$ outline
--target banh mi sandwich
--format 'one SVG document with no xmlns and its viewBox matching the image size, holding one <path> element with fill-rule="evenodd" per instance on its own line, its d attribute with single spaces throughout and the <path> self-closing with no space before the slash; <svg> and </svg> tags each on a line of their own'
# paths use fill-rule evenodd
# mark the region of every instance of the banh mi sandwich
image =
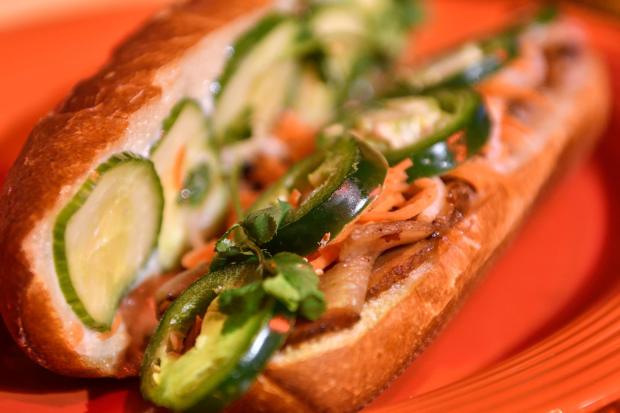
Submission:
<svg viewBox="0 0 620 413">
<path fill-rule="evenodd" d="M 609 106 L 606 73 L 578 25 L 546 9 L 496 32 L 458 45 L 405 67 L 398 64 L 410 30 L 420 19 L 419 4 L 405 0 L 360 0 L 288 2 L 196 0 L 166 9 L 115 51 L 108 64 L 94 77 L 80 84 L 60 106 L 39 122 L 6 180 L 0 204 L 0 239 L 3 317 L 17 343 L 38 363 L 65 375 L 126 377 L 139 374 L 145 399 L 176 411 L 357 411 L 374 398 L 428 343 L 510 237 L 553 177 L 589 151 L 605 124 Z"/>
</svg>

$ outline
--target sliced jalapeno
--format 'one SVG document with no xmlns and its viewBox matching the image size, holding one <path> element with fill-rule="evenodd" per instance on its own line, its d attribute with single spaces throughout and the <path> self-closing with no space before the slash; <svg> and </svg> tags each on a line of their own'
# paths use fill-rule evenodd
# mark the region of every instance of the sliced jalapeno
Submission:
<svg viewBox="0 0 620 413">
<path fill-rule="evenodd" d="M 391 166 L 406 158 L 412 159 L 414 165 L 407 171 L 411 179 L 439 174 L 453 168 L 458 164 L 479 151 L 486 142 L 490 131 L 490 120 L 480 95 L 471 89 L 455 89 L 453 90 L 437 90 L 426 94 L 387 99 L 356 115 L 342 125 L 336 125 L 326 129 L 322 140 L 330 141 L 330 133 L 339 133 L 338 129 L 351 128 L 355 134 L 383 153 Z"/>
<path fill-rule="evenodd" d="M 413 160 L 413 166 L 406 171 L 410 181 L 418 178 L 437 175 L 444 173 L 454 168 L 467 159 L 478 152 L 487 141 L 490 134 L 491 123 L 486 108 L 480 100 L 477 105 L 470 107 L 470 117 L 460 130 L 435 143 L 412 154 L 408 157 Z M 451 137 L 457 138 L 454 141 L 450 140 Z"/>
<path fill-rule="evenodd" d="M 288 200 L 293 191 L 299 191 L 300 197 L 299 204 L 288 214 L 272 240 L 263 247 L 271 252 L 288 251 L 303 255 L 315 251 L 326 233 L 333 239 L 348 222 L 352 220 L 367 207 L 372 199 L 373 191 L 383 183 L 387 170 L 385 159 L 375 150 L 362 142 L 350 137 L 344 137 L 338 139 L 330 146 L 296 165 L 284 176 L 264 192 L 252 207 L 251 211 L 261 209 L 278 200 Z"/>
<path fill-rule="evenodd" d="M 178 411 L 216 412 L 222 409 L 245 392 L 271 356 L 284 342 L 288 329 L 272 321 L 276 316 L 280 322 L 284 316 L 285 325 L 290 326 L 293 321 L 288 314 L 279 311 L 274 299 L 267 299 L 256 312 L 230 323 L 230 317 L 218 311 L 217 295 L 220 290 L 232 288 L 247 284 L 260 278 L 256 264 L 231 265 L 225 270 L 211 273 L 192 284 L 167 310 L 147 348 L 141 372 L 141 389 L 145 398 L 159 405 Z M 198 321 L 201 325 L 200 332 L 187 351 L 180 353 L 180 347 L 187 344 L 187 337 Z"/>
<path fill-rule="evenodd" d="M 518 54 L 518 32 L 515 28 L 497 35 L 477 41 L 467 42 L 437 56 L 405 72 L 398 81 L 399 88 L 408 90 L 409 92 L 418 93 L 441 87 L 462 87 L 477 83 L 485 77 L 501 68 Z"/>
</svg>

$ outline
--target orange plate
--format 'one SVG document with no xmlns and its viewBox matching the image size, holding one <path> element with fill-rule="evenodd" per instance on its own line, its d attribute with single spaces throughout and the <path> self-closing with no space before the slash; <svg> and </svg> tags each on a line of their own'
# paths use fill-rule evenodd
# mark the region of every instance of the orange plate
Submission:
<svg viewBox="0 0 620 413">
<path fill-rule="evenodd" d="M 620 108 L 614 107 L 614 121 L 595 156 L 563 180 L 534 213 L 516 241 L 437 340 L 367 411 L 371 412 L 452 411 L 469 412 L 496 411 L 559 411 L 594 410 L 620 398 L 620 297 L 618 293 L 620 254 L 614 252 L 620 247 L 620 167 Z M 4 177 L 33 123 L 67 93 L 70 86 L 100 65 L 113 45 L 153 11 L 153 7 L 85 16 L 0 33 L 0 91 L 0 114 L 0 180 Z M 66 379 L 55 375 L 30 362 L 15 346 L 4 329 L 0 327 L 0 412 L 135 412 L 152 411 L 139 395 L 136 381 Z M 497 25 L 515 13 L 515 2 L 451 1 L 432 2 L 428 15 L 430 26 L 420 30 L 416 39 L 416 51 L 428 51 Z M 620 29 L 613 21 L 570 7 L 569 11 L 586 24 L 597 47 L 604 53 L 614 74 L 620 73 Z M 614 95 L 620 97 L 620 76 L 613 79 Z"/>
</svg>

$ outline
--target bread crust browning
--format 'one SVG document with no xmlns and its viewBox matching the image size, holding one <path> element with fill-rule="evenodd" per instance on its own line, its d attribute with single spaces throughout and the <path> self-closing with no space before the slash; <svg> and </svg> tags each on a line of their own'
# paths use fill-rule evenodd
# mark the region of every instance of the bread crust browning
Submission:
<svg viewBox="0 0 620 413">
<path fill-rule="evenodd" d="M 0 309 L 6 325 L 17 343 L 36 362 L 59 373 L 75 376 L 124 376 L 137 374 L 136 369 L 122 365 L 97 365 L 79 354 L 63 332 L 61 320 L 50 298 L 50 292 L 35 272 L 25 242 L 31 232 L 50 211 L 55 209 L 63 191 L 68 187 L 77 185 L 84 176 L 95 167 L 102 154 L 119 145 L 132 118 L 138 111 L 160 99 L 162 92 L 154 80 L 161 70 L 179 60 L 204 37 L 235 19 L 268 4 L 268 0 L 195 0 L 168 9 L 156 16 L 114 51 L 107 65 L 92 77 L 78 84 L 69 97 L 35 126 L 24 147 L 5 180 L 0 197 L 0 280 Z"/>
<path fill-rule="evenodd" d="M 368 302 L 360 322 L 350 330 L 319 337 L 292 349 L 286 349 L 273 359 L 264 373 L 267 378 L 298 400 L 303 400 L 308 409 L 323 412 L 353 412 L 361 409 L 371 401 L 401 373 L 446 323 L 455 310 L 515 233 L 534 205 L 552 181 L 578 159 L 586 155 L 606 125 L 610 104 L 607 74 L 598 57 L 592 51 L 585 51 L 577 67 L 568 70 L 582 70 L 577 83 L 573 77 L 555 97 L 555 117 L 546 121 L 546 144 L 521 167 L 509 174 L 493 174 L 472 182 L 477 186 L 480 203 L 441 240 L 439 250 L 423 268 L 413 269 L 408 279 L 376 298 L 384 303 Z M 276 412 L 279 394 L 272 391 L 273 404 L 265 404 L 266 395 L 261 393 L 261 412 Z M 258 396 L 254 388 L 238 404 L 250 409 Z M 465 165 L 458 175 L 466 178 L 468 169 L 478 160 Z M 395 257 L 394 266 L 405 264 Z M 373 312 L 368 306 L 376 306 Z"/>
</svg>

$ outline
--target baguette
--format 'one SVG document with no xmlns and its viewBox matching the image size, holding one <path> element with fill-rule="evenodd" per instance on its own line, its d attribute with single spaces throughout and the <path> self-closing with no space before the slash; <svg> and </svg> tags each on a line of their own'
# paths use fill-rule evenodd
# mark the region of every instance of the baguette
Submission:
<svg viewBox="0 0 620 413">
<path fill-rule="evenodd" d="M 119 377 L 137 375 L 148 330 L 136 341 L 131 320 L 121 319 L 112 331 L 103 333 L 85 326 L 66 301 L 58 281 L 52 255 L 53 226 L 64 205 L 72 199 L 95 168 L 115 154 L 126 151 L 145 156 L 162 135 L 161 123 L 181 98 L 190 97 L 209 109 L 208 88 L 221 72 L 226 59 L 225 48 L 274 6 L 266 1 L 195 1 L 165 10 L 114 52 L 109 64 L 94 77 L 78 85 L 69 98 L 36 125 L 22 153 L 9 174 L 0 197 L 0 251 L 3 317 L 17 343 L 38 363 L 62 374 L 90 377 L 108 376 Z M 589 152 L 605 124 L 610 107 L 606 73 L 599 59 L 572 24 L 559 21 L 541 33 L 529 34 L 538 41 L 568 47 L 564 57 L 545 56 L 544 78 L 532 82 L 542 86 L 543 102 L 531 107 L 525 135 L 510 142 L 499 118 L 492 116 L 494 133 L 485 150 L 446 174 L 446 179 L 457 179 L 473 187 L 476 199 L 461 219 L 443 233 L 422 263 L 411 259 L 414 246 L 406 246 L 386 256 L 381 265 L 388 279 L 393 272 L 396 283 L 368 297 L 357 322 L 351 327 L 292 342 L 277 353 L 244 397 L 232 406 L 231 411 L 306 411 L 343 412 L 359 410 L 380 393 L 433 338 L 518 228 L 552 178 Z M 164 268 L 154 264 L 133 283 L 130 295 L 149 294 Z M 480 89 L 489 102 L 513 103 L 513 99 L 493 96 L 482 83 Z M 514 77 L 521 69 L 513 64 L 490 78 Z"/>
</svg>

